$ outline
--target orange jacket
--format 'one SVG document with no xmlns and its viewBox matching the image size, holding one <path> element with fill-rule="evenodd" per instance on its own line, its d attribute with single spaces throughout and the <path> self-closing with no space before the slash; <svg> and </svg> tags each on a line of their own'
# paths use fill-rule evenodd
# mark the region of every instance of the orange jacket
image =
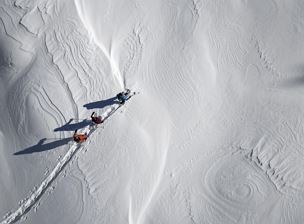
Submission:
<svg viewBox="0 0 304 224">
<path fill-rule="evenodd" d="M 87 139 L 87 135 L 85 134 L 74 134 L 73 138 L 75 142 L 81 143 L 82 142 L 86 141 Z"/>
</svg>

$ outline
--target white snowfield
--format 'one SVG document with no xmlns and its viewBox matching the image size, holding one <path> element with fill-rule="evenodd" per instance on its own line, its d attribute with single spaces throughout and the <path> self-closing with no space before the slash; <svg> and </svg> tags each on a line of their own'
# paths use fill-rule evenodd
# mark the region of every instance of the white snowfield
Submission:
<svg viewBox="0 0 304 224">
<path fill-rule="evenodd" d="M 182 0 L 153 1 L 121 0 L 2 0 L 0 4 L 0 213 L 0 224 L 22 223 L 31 224 L 67 223 L 114 224 L 185 224 L 190 223 L 201 224 L 304 224 L 304 5 L 300 0 L 289 1 L 277 0 L 228 0 L 224 1 Z M 118 108 L 115 95 L 126 88 L 140 93 Z M 108 119 L 96 129 L 90 129 L 90 116 L 93 111 Z M 81 145 L 74 144 L 71 138 L 75 129 L 80 133 L 89 132 L 89 139 Z"/>
<path fill-rule="evenodd" d="M 74 142 L 70 147 L 68 151 L 63 158 L 58 161 L 56 165 L 50 173 L 42 182 L 39 187 L 34 190 L 28 198 L 21 202 L 19 208 L 14 212 L 6 217 L 0 224 L 5 224 L 12 223 L 16 221 L 22 217 L 39 199 L 49 186 L 52 182 L 67 164 L 71 159 L 76 152 L 80 149 L 87 147 L 87 144 L 83 143 L 82 144 Z M 92 137 L 93 133 L 100 128 L 100 125 L 95 125 L 92 123 L 86 127 L 82 129 L 82 132 L 87 134 L 88 137 Z M 117 107 L 112 107 L 102 114 L 103 120 L 109 119 L 114 112 L 122 106 L 115 106 Z"/>
</svg>

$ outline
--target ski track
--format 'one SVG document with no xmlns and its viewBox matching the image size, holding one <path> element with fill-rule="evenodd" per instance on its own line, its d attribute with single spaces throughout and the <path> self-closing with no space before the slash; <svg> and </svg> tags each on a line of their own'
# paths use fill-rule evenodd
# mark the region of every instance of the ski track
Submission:
<svg viewBox="0 0 304 224">
<path fill-rule="evenodd" d="M 89 99 L 101 98 L 102 93 L 112 91 L 106 83 L 109 72 L 122 86 L 132 82 L 141 64 L 146 64 L 147 68 L 140 78 L 154 92 L 165 93 L 158 96 L 169 109 L 173 117 L 172 126 L 177 129 L 183 126 L 178 136 L 181 140 L 173 145 L 174 152 L 192 154 L 191 147 L 194 141 L 202 137 L 201 129 L 211 124 L 205 122 L 208 115 L 201 109 L 202 118 L 183 123 L 183 114 L 191 114 L 195 119 L 195 107 L 201 100 L 198 96 L 204 91 L 208 94 L 201 97 L 208 99 L 210 93 L 197 86 L 202 84 L 197 75 L 193 75 L 195 63 L 192 51 L 193 38 L 199 30 L 200 22 L 204 22 L 208 10 L 201 11 L 203 1 L 195 0 L 182 2 L 180 9 L 174 0 L 161 6 L 164 25 L 160 23 L 156 35 L 151 31 L 151 37 L 144 46 L 146 28 L 144 23 L 137 26 L 122 40 L 121 45 L 115 45 L 115 32 L 111 38 L 109 49 L 101 43 L 94 42 L 96 46 L 87 38 L 88 33 L 79 31 L 77 21 L 62 18 L 58 4 L 47 0 L 28 2 L 14 2 L 15 6 L 21 10 L 17 13 L 0 7 L 0 21 L 3 25 L 6 35 L 16 41 L 22 50 L 29 53 L 30 45 L 26 45 L 20 40 L 21 32 L 30 32 L 37 38 L 41 37 L 42 44 L 58 71 L 55 75 L 64 89 L 72 106 L 77 119 L 81 112 L 79 107 Z M 256 216 L 269 213 L 277 207 L 282 207 L 281 223 L 298 223 L 293 216 L 296 202 L 303 200 L 296 192 L 303 192 L 303 152 L 304 142 L 300 139 L 303 135 L 302 120 L 290 121 L 287 107 L 282 109 L 272 100 L 252 108 L 268 108 L 269 110 L 262 111 L 254 125 L 240 126 L 239 135 L 252 140 L 253 146 L 248 143 L 244 145 L 233 142 L 240 147 L 230 153 L 230 147 L 211 158 L 190 160 L 184 159 L 175 168 L 175 172 L 189 171 L 189 176 L 193 172 L 197 172 L 199 190 L 193 191 L 192 186 L 183 188 L 181 179 L 175 181 L 176 186 L 171 186 L 174 198 L 164 198 L 158 211 L 168 216 L 163 218 L 169 223 L 178 223 L 178 218 L 173 222 L 174 215 L 187 217 L 188 223 L 202 223 L 202 215 L 206 223 L 260 223 Z M 219 1 L 205 3 L 212 7 L 214 26 L 206 31 L 212 50 L 210 54 L 205 53 L 204 57 L 214 65 L 215 80 L 220 88 L 235 87 L 233 82 L 237 76 L 237 69 L 244 71 L 245 75 L 251 78 L 250 65 L 256 68 L 257 77 L 267 81 L 263 73 L 272 74 L 270 79 L 277 79 L 286 76 L 279 65 L 280 61 L 271 50 L 272 45 L 259 36 L 252 35 L 245 41 L 241 38 L 244 34 L 242 16 L 232 19 L 230 14 L 221 13 L 228 9 L 234 12 L 241 12 L 238 7 L 243 7 L 249 1 L 242 1 L 226 5 Z M 27 94 L 41 112 L 52 118 L 58 125 L 64 123 L 64 114 L 48 94 L 46 90 L 38 84 L 29 82 L 25 77 L 18 77 L 13 83 L 9 101 L 13 102 L 9 107 L 20 137 L 26 138 L 24 131 L 27 115 L 23 112 Z M 11 223 L 24 218 L 26 213 L 32 209 L 36 210 L 39 200 L 66 166 L 78 158 L 74 155 L 88 144 L 95 143 L 94 139 L 89 139 L 83 146 L 73 144 L 65 155 L 31 195 L 25 199 L 17 210 L 6 217 L 0 224 Z M 128 198 L 128 223 L 143 223 L 163 189 L 159 189 L 162 183 L 167 161 L 173 155 L 166 151 L 160 155 L 159 169 L 153 183 L 138 210 L 140 214 L 133 213 L 132 208 L 138 206 L 137 196 Z M 109 173 L 103 174 L 99 181 L 96 177 L 102 168 L 94 169 L 90 163 L 85 169 L 78 168 L 86 176 L 85 182 L 91 195 L 97 190 L 108 193 L 117 193 L 114 188 L 102 189 L 103 184 L 108 182 L 115 186 L 115 182 Z M 278 3 L 272 0 L 273 8 L 269 9 L 269 14 L 255 20 L 265 19 L 264 25 L 247 26 L 257 31 L 259 26 L 265 26 L 279 10 Z M 225 92 L 221 108 L 228 113 L 232 110 L 228 105 L 234 101 L 234 88 Z M 239 118 L 235 116 L 226 121 L 223 117 L 219 123 L 224 126 L 233 126 Z M 110 13 L 115 10 L 115 5 L 111 2 L 104 18 L 110 20 Z M 107 152 L 106 156 L 97 155 L 98 159 L 117 158 L 115 154 Z M 244 115 L 240 112 L 236 112 L 244 121 L 252 115 L 244 110 Z M 251 63 L 247 66 L 246 61 L 252 51 L 254 56 Z M 86 25 L 80 10 L 81 6 L 76 5 L 80 19 Z M 32 16 L 43 20 L 38 23 L 30 23 Z M 121 47 L 123 50 L 116 59 L 115 50 Z M 145 57 L 148 50 L 152 52 L 153 60 Z M 113 205 L 106 199 L 104 203 L 106 209 Z M 99 62 L 92 57 L 93 53 L 103 59 Z M 114 166 L 115 161 L 111 160 L 103 166 Z M 107 112 L 108 117 L 120 107 Z M 198 192 L 195 196 L 200 199 L 192 201 L 192 196 Z M 204 204 L 197 208 L 193 202 Z M 114 169 L 113 176 L 117 176 L 118 169 Z M 49 17 L 54 24 L 48 26 Z M 17 23 L 11 13 L 16 13 Z M 110 68 L 111 72 L 106 71 L 100 68 Z M 111 210 L 104 215 L 113 215 Z M 91 135 L 98 129 L 91 129 Z M 212 165 L 206 160 L 214 160 Z M 91 94 L 90 89 L 98 90 Z M 19 106 L 21 111 L 14 111 Z M 6 4 L 14 4 L 6 0 Z M 154 44 L 149 45 L 152 38 Z M 197 40 L 204 41 L 200 36 Z M 285 203 L 284 197 L 289 198 Z"/>
<path fill-rule="evenodd" d="M 1 224 L 10 224 L 15 222 L 23 217 L 33 206 L 33 205 L 37 203 L 43 194 L 46 190 L 56 178 L 71 159 L 76 152 L 86 147 L 87 144 L 80 145 L 76 143 L 74 143 L 65 155 L 56 165 L 50 174 L 44 180 L 40 185 L 30 196 L 26 198 L 19 208 L 17 208 L 15 212 L 12 213 L 0 223 Z M 114 106 L 109 109 L 100 116 L 105 117 L 105 121 L 106 120 L 116 111 L 122 106 L 120 105 L 119 105 L 115 107 Z M 82 132 L 87 132 L 89 137 L 92 133 L 98 129 L 96 128 L 90 130 L 90 128 L 85 128 Z"/>
</svg>

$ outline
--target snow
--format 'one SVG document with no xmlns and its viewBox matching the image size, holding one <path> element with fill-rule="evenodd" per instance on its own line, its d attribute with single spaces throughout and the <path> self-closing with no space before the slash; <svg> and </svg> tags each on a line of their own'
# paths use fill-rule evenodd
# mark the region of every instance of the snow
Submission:
<svg viewBox="0 0 304 224">
<path fill-rule="evenodd" d="M 11 223 L 20 218 L 38 201 L 39 197 L 41 197 L 44 192 L 52 182 L 62 170 L 67 163 L 71 160 L 72 156 L 80 149 L 81 149 L 87 145 L 85 144 L 77 144 L 75 141 L 74 144 L 70 146 L 69 150 L 68 151 L 64 156 L 63 158 L 59 160 L 54 168 L 50 173 L 42 182 L 38 188 L 34 190 L 34 192 L 27 199 L 23 201 L 18 209 L 7 217 L 1 224 L 4 224 Z M 90 124 L 89 126 L 82 129 L 81 130 L 81 131 L 91 137 L 93 133 L 97 130 L 98 127 L 95 127 Z M 111 108 L 102 115 L 103 119 L 108 119 L 118 108 L 119 110 L 119 106 L 116 106 Z M 26 150 L 15 154 L 31 153 L 35 150 L 28 152 Z M 46 145 L 43 141 L 42 145 Z M 43 147 L 39 145 L 39 148 Z M 40 151 L 38 148 L 38 150 L 35 151 Z M 69 140 L 72 141 L 72 139 Z"/>
<path fill-rule="evenodd" d="M 290 1 L 248 1 L 244 0 L 226 1 L 181 0 L 177 1 L 70 0 L 62 1 L 38 0 L 5 0 L 0 3 L 0 111 L 1 115 L 0 132 L 0 223 L 128 223 L 132 224 L 153 223 L 303 223 L 304 175 L 303 88 L 303 4 L 300 0 Z M 107 116 L 116 105 L 113 100 L 117 93 L 126 88 L 139 93 L 118 109 L 80 147 L 70 141 L 74 128 L 79 127 L 79 132 L 89 132 L 87 120 L 94 110 L 98 115 Z"/>
</svg>

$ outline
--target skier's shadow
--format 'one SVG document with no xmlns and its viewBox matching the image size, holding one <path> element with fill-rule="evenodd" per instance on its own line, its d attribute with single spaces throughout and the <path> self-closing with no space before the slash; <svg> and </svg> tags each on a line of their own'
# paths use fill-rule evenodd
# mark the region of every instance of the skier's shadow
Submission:
<svg viewBox="0 0 304 224">
<path fill-rule="evenodd" d="M 82 106 L 89 110 L 90 109 L 100 108 L 101 109 L 107 106 L 109 106 L 115 104 L 119 104 L 119 103 L 116 96 L 105 100 L 104 100 L 88 103 Z"/>
<path fill-rule="evenodd" d="M 92 122 L 89 120 L 85 119 L 80 122 L 76 123 L 72 123 L 71 125 L 71 122 L 75 119 L 70 119 L 66 124 L 58 128 L 54 129 L 54 132 L 63 131 L 74 131 L 74 130 L 83 128 L 91 124 Z"/>
<path fill-rule="evenodd" d="M 69 137 L 70 138 L 64 138 L 53 142 L 47 143 L 44 142 L 48 139 L 45 138 L 41 139 L 36 145 L 32 146 L 18 152 L 14 153 L 14 155 L 30 154 L 33 153 L 41 152 L 53 149 L 64 145 L 69 143 L 73 138 Z"/>
</svg>

